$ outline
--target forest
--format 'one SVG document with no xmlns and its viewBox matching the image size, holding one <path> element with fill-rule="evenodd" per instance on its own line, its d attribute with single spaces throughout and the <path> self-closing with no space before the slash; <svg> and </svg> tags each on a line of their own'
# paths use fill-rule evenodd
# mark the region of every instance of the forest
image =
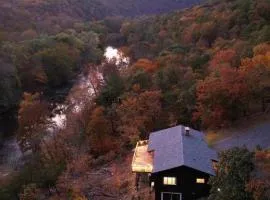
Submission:
<svg viewBox="0 0 270 200">
<path fill-rule="evenodd" d="M 79 43 L 75 50 L 95 60 L 100 59 L 99 55 L 91 55 L 91 52 L 82 52 L 87 50 L 82 50 L 84 43 L 88 42 L 89 48 L 95 49 L 96 45 L 103 46 L 108 33 L 117 43 L 117 39 L 121 39 L 119 31 L 124 17 L 147 14 L 161 13 L 175 9 L 189 6 L 199 2 L 198 0 L 188 1 L 184 0 L 180 1 L 167 1 L 161 0 L 154 3 L 150 1 L 127 1 L 115 0 L 113 2 L 106 0 L 99 1 L 95 0 L 86 1 L 84 0 L 77 1 L 69 0 L 43 1 L 27 1 L 18 0 L 10 1 L 0 0 L 0 17 L 1 21 L 0 26 L 1 62 L 4 66 L 12 63 L 13 66 L 5 67 L 1 71 L 1 76 L 6 77 L 1 84 L 1 92 L 5 88 L 12 88 L 7 93 L 9 94 L 1 96 L 0 105 L 0 112 L 3 112 L 17 105 L 19 97 L 18 92 L 28 91 L 29 87 L 24 84 L 24 79 L 28 77 L 24 73 L 30 73 L 31 69 L 22 69 L 28 65 L 34 65 L 28 60 L 35 54 L 48 47 L 52 48 L 63 42 L 67 43 L 69 39 Z M 33 84 L 33 88 L 42 87 L 43 80 L 37 80 L 38 84 L 42 84 L 38 86 L 30 82 L 36 80 L 32 76 L 27 84 Z M 68 66 L 69 70 L 63 77 L 69 77 L 76 66 Z M 68 46 L 56 47 L 63 49 L 76 44 L 69 43 Z M 80 60 L 76 60 L 74 64 L 78 64 Z M 35 71 L 40 71 L 37 66 Z M 98 35 L 90 35 L 95 32 Z M 100 54 L 100 52 L 94 52 L 94 54 Z M 24 75 L 19 75 L 23 71 Z M 62 37 L 70 37 L 68 38 L 60 38 Z M 94 41 L 87 41 L 89 39 Z M 104 19 L 103 21 L 97 21 Z M 19 62 L 25 62 L 24 64 Z"/>
<path fill-rule="evenodd" d="M 75 23 L 100 20 L 107 17 L 118 16 L 133 17 L 133 16 L 154 14 L 163 13 L 173 10 L 187 7 L 198 3 L 202 0 L 132 0 L 128 0 L 124 1 L 120 0 L 16 0 L 10 1 L 0 0 L 0 16 L 1 22 L 0 27 L 2 31 L 7 32 L 8 38 L 13 41 L 28 39 L 40 34 L 55 34 L 65 29 L 71 28 Z"/>
<path fill-rule="evenodd" d="M 132 149 L 139 139 L 147 139 L 150 132 L 180 124 L 203 130 L 217 130 L 232 126 L 240 120 L 256 113 L 268 112 L 270 108 L 270 0 L 227 0 L 211 1 L 180 10 L 159 14 L 170 10 L 177 5 L 181 8 L 199 1 L 172 1 L 162 10 L 149 6 L 139 9 L 143 4 L 133 5 L 129 0 L 115 8 L 105 7 L 109 1 L 70 1 L 16 1 L 12 3 L 1 1 L 0 10 L 0 19 L 6 19 L 0 25 L 0 114 L 16 110 L 14 114 L 18 121 L 15 135 L 23 152 L 26 156 L 24 165 L 15 173 L 0 182 L 1 187 L 0 192 L 1 199 L 18 199 L 22 200 L 47 199 L 134 199 L 130 178 L 125 179 Z M 220 153 L 220 175 L 211 180 L 213 187 L 209 200 L 225 199 L 246 200 L 267 200 L 269 196 L 270 152 L 259 148 L 254 153 L 244 149 L 237 148 Z M 53 106 L 55 102 L 67 101 L 66 96 L 68 92 L 73 92 L 74 96 L 81 97 L 84 107 L 78 112 L 66 111 L 66 126 L 48 135 L 47 129 L 55 125 L 51 120 Z M 108 45 L 117 48 L 130 60 L 129 67 L 121 67 L 114 61 L 104 61 L 103 51 Z M 91 97 L 85 97 L 86 89 L 71 91 L 72 85 L 80 73 L 89 73 L 94 92 Z M 2 133 L 0 128 L 0 138 L 9 137 L 12 133 Z M 157 15 L 130 17 L 146 13 L 159 13 Z M 217 193 L 217 186 L 228 192 Z M 237 176 L 238 180 L 232 180 L 231 174 Z M 106 175 L 113 172 L 118 177 Z M 257 176 L 257 171 L 266 176 Z M 61 90 L 69 90 L 59 95 Z M 111 172 L 102 172 L 108 168 Z M 167 2 L 159 0 L 160 4 Z"/>
</svg>

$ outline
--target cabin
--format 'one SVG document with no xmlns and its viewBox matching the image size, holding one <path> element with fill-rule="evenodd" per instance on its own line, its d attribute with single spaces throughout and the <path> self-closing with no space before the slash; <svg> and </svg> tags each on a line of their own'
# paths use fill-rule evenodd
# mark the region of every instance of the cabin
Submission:
<svg viewBox="0 0 270 200">
<path fill-rule="evenodd" d="M 209 196 L 210 186 L 208 183 L 209 178 L 215 175 L 215 168 L 217 161 L 217 155 L 216 151 L 210 148 L 205 141 L 203 133 L 193 129 L 180 125 L 171 128 L 151 133 L 148 140 L 140 141 L 137 144 L 134 153 L 132 163 L 132 170 L 138 177 L 146 175 L 148 178 L 150 190 L 155 192 L 155 200 L 190 200 L 197 199 Z"/>
</svg>

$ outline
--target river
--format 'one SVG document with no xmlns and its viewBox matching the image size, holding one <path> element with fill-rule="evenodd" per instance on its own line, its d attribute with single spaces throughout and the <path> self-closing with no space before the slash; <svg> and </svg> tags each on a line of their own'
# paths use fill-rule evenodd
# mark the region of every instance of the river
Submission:
<svg viewBox="0 0 270 200">
<path fill-rule="evenodd" d="M 54 124 L 53 129 L 63 129 L 66 125 L 66 113 L 71 111 L 72 112 L 80 112 L 83 108 L 85 100 L 86 99 L 92 100 L 91 99 L 94 94 L 94 87 L 91 80 L 91 76 L 94 70 L 87 69 L 87 73 L 81 73 L 78 77 L 68 95 L 67 95 L 65 103 L 57 105 L 55 109 L 52 112 L 53 116 L 51 120 Z M 23 165 L 24 155 L 20 149 L 15 136 L 14 136 L 5 140 L 0 150 L 0 179 L 5 177 L 17 170 Z M 99 66 L 94 66 L 95 71 L 101 80 L 103 77 L 99 70 L 105 62 L 114 62 L 120 67 L 127 67 L 129 63 L 129 58 L 126 57 L 117 49 L 110 46 L 105 49 L 104 56 L 104 62 Z M 53 132 L 52 128 L 47 131 Z"/>
</svg>

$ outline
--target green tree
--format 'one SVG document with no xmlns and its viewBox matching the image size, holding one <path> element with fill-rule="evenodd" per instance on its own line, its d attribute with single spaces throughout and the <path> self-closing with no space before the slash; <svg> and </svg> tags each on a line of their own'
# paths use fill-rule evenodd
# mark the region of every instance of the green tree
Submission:
<svg viewBox="0 0 270 200">
<path fill-rule="evenodd" d="M 252 194 L 246 191 L 246 184 L 249 182 L 251 174 L 254 168 L 253 160 L 254 158 L 254 154 L 245 148 L 240 148 L 236 147 L 236 148 L 221 152 L 219 155 L 219 162 L 217 168 L 217 176 L 211 177 L 210 182 L 211 186 L 212 186 L 209 198 L 209 200 L 252 200 Z"/>
<path fill-rule="evenodd" d="M 132 74 L 131 75 L 128 79 L 129 81 L 130 89 L 136 84 L 140 85 L 140 88 L 145 89 L 151 87 L 152 83 L 151 76 L 143 70 L 136 70 L 136 72 Z"/>
<path fill-rule="evenodd" d="M 0 113 L 8 109 L 17 105 L 19 100 L 20 92 L 20 83 L 18 79 L 17 72 L 14 65 L 11 64 L 4 61 L 0 58 L 0 106 Z"/>
<path fill-rule="evenodd" d="M 92 62 L 96 63 L 101 60 L 102 56 L 103 56 L 102 52 L 98 47 L 99 43 L 100 45 L 99 35 L 92 31 L 88 32 L 81 32 L 78 36 L 83 43 L 83 56 L 84 62 Z"/>
<path fill-rule="evenodd" d="M 72 48 L 65 44 L 60 44 L 55 47 L 49 48 L 37 53 L 38 54 L 35 55 L 40 56 L 42 64 L 45 70 L 47 77 L 48 77 L 49 85 L 55 87 L 60 86 L 65 83 L 69 81 L 77 67 L 79 59 L 79 53 L 78 49 Z"/>
<path fill-rule="evenodd" d="M 118 97 L 122 96 L 121 95 L 124 91 L 124 82 L 122 78 L 118 75 L 116 74 L 112 74 L 114 75 L 109 76 L 107 80 L 106 79 L 106 84 L 102 89 L 98 97 L 97 98 L 97 103 L 106 107 L 117 101 Z"/>
</svg>

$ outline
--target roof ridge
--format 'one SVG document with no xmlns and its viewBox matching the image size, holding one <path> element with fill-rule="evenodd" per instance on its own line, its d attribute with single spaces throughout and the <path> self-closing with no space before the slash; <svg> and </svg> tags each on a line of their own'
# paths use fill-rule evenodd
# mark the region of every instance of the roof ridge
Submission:
<svg viewBox="0 0 270 200">
<path fill-rule="evenodd" d="M 182 157 L 183 165 L 185 165 L 184 156 L 184 151 L 183 136 L 183 126 L 182 125 L 178 128 L 180 128 L 180 140 L 182 151 L 182 156 L 181 154 Z"/>
<path fill-rule="evenodd" d="M 184 126 L 180 124 L 172 127 L 170 127 L 163 129 L 151 132 L 150 133 L 149 135 L 154 134 L 159 134 L 165 131 L 173 128 L 177 128 L 181 126 L 182 127 Z"/>
</svg>

